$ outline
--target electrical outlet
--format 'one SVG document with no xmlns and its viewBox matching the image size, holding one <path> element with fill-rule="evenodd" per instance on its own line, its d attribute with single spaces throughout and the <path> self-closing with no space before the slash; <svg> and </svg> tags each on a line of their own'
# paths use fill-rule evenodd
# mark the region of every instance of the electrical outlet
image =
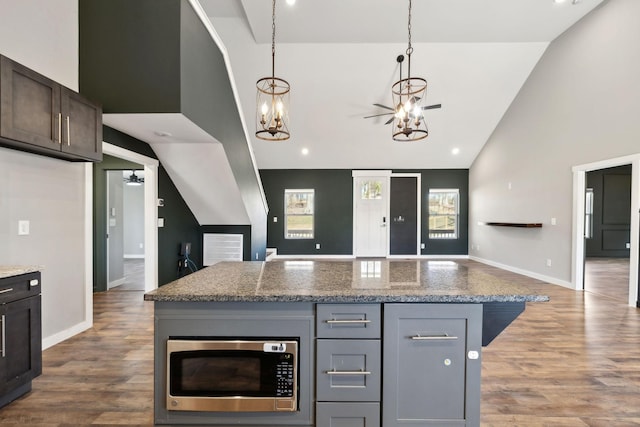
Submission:
<svg viewBox="0 0 640 427">
<path fill-rule="evenodd" d="M 274 216 L 273 218 L 273 222 L 276 223 L 278 222 L 278 217 Z"/>
<path fill-rule="evenodd" d="M 315 247 L 316 249 L 320 249 L 321 246 L 320 243 L 316 243 Z"/>
<path fill-rule="evenodd" d="M 420 247 L 421 249 L 425 249 L 425 243 L 421 243 Z"/>
<path fill-rule="evenodd" d="M 626 243 L 625 245 L 626 249 L 630 249 L 630 243 Z"/>
<path fill-rule="evenodd" d="M 547 259 L 546 262 L 547 267 L 551 267 L 552 265 L 552 261 L 551 259 Z"/>
</svg>

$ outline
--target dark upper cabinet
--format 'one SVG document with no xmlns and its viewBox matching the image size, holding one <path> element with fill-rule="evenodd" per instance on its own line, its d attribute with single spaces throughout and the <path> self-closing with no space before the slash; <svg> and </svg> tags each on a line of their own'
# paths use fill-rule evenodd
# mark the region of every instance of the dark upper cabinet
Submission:
<svg viewBox="0 0 640 427">
<path fill-rule="evenodd" d="M 102 161 L 102 110 L 100 106 L 88 100 L 77 93 L 4 56 L 0 56 L 0 143 L 11 147 L 69 160 L 90 161 Z"/>
</svg>

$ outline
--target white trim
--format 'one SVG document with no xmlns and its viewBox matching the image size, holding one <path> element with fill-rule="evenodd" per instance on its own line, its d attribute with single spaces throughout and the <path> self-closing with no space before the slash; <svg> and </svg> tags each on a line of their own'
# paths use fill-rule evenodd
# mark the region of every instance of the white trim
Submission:
<svg viewBox="0 0 640 427">
<path fill-rule="evenodd" d="M 638 300 L 638 265 L 640 242 L 640 153 L 585 164 L 572 166 L 573 178 L 573 206 L 572 247 L 572 280 L 570 288 L 583 291 L 584 285 L 584 264 L 585 260 L 584 241 L 584 222 L 585 208 L 586 172 L 629 164 L 632 164 L 631 183 L 630 244 L 630 256 L 628 305 L 635 307 Z"/>
<path fill-rule="evenodd" d="M 355 256 L 351 255 L 274 255 L 272 259 L 276 260 L 277 259 L 355 259 Z"/>
<path fill-rule="evenodd" d="M 562 286 L 570 289 L 574 289 L 572 283 L 549 276 L 543 275 L 530 271 L 517 268 L 504 264 L 499 263 L 485 259 L 474 256 L 469 256 L 469 259 L 508 271 L 539 280 L 556 285 Z"/>
<path fill-rule="evenodd" d="M 93 326 L 93 271 L 94 267 L 93 262 L 93 169 L 93 163 L 85 163 L 85 207 L 84 211 L 85 231 L 85 287 L 84 291 L 85 295 L 85 301 L 84 320 L 73 328 L 81 328 L 75 333 L 79 333 Z M 43 350 L 60 342 L 72 336 L 65 336 L 62 332 L 43 339 Z M 60 335 L 61 339 L 57 339 Z"/>
<path fill-rule="evenodd" d="M 391 170 L 352 170 L 352 177 L 387 177 L 391 176 L 392 172 Z"/>
<path fill-rule="evenodd" d="M 422 255 L 421 254 L 420 259 L 470 259 L 470 255 L 458 255 L 448 254 L 446 255 Z"/>
<path fill-rule="evenodd" d="M 145 254 L 124 254 L 123 257 L 125 259 L 143 259 L 145 258 Z"/>
<path fill-rule="evenodd" d="M 144 268 L 145 280 L 145 292 L 152 291 L 158 287 L 158 234 L 157 230 L 158 216 L 157 211 L 158 189 L 158 169 L 159 161 L 149 157 L 103 141 L 103 153 L 109 155 L 140 164 L 144 165 L 145 180 L 144 191 L 144 230 L 145 264 Z"/>
<path fill-rule="evenodd" d="M 126 279 L 123 277 L 107 283 L 107 289 L 111 289 L 115 287 L 119 286 L 125 283 Z"/>
<path fill-rule="evenodd" d="M 82 322 L 77 324 L 70 328 L 45 338 L 43 338 L 42 343 L 42 349 L 43 351 L 74 336 L 83 332 L 89 329 L 93 326 L 92 317 L 91 315 L 91 320 Z"/>
<path fill-rule="evenodd" d="M 352 255 L 281 255 L 276 254 L 271 256 L 269 260 L 286 259 L 356 259 L 360 260 L 377 259 L 418 259 L 416 260 L 425 259 L 425 260 L 432 259 L 470 259 L 469 255 L 418 255 L 390 255 L 386 258 L 380 257 L 356 257 Z"/>
</svg>

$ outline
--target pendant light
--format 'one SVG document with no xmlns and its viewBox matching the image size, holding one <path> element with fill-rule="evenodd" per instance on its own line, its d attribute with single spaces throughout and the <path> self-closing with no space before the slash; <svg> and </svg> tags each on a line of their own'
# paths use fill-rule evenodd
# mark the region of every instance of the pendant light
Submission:
<svg viewBox="0 0 640 427">
<path fill-rule="evenodd" d="M 406 51 L 406 55 L 408 59 L 408 69 L 406 78 L 402 78 L 402 68 L 400 68 L 400 79 L 392 85 L 392 95 L 395 112 L 394 120 L 392 128 L 392 136 L 394 141 L 415 141 L 423 139 L 428 136 L 428 130 L 424 120 L 422 103 L 426 96 L 427 82 L 425 79 L 411 76 L 411 57 L 413 50 L 411 43 L 411 15 L 412 1 L 409 0 L 408 27 L 408 46 Z"/>
<path fill-rule="evenodd" d="M 264 77 L 257 81 L 256 118 L 256 137 L 263 140 L 272 141 L 282 141 L 290 138 L 290 134 L 288 126 L 289 122 L 288 112 L 289 108 L 289 98 L 290 86 L 287 81 L 275 76 L 275 16 L 276 0 L 272 0 L 272 5 L 272 72 L 270 77 Z"/>
</svg>

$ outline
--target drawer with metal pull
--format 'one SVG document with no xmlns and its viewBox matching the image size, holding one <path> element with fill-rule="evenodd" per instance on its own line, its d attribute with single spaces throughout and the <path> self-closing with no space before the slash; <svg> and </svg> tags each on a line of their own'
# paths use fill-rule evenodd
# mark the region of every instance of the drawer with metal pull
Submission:
<svg viewBox="0 0 640 427">
<path fill-rule="evenodd" d="M 379 401 L 381 386 L 381 349 L 380 340 L 338 340 L 324 339 L 317 340 L 316 357 L 316 379 L 317 401 Z"/>
<path fill-rule="evenodd" d="M 318 304 L 316 308 L 316 332 L 317 338 L 376 339 L 380 339 L 381 329 L 381 309 L 380 304 Z"/>
<path fill-rule="evenodd" d="M 33 272 L 1 279 L 0 280 L 0 304 L 2 304 L 41 294 L 40 283 L 40 272 Z"/>
</svg>

